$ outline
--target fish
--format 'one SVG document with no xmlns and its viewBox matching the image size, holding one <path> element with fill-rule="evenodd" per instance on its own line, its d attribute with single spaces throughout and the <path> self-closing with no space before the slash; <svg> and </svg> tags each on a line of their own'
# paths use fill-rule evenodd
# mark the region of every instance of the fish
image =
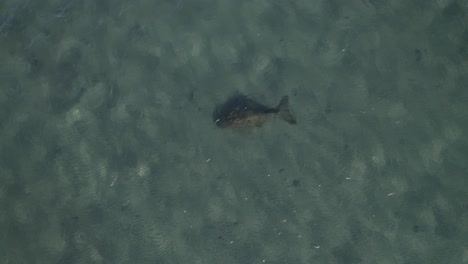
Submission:
<svg viewBox="0 0 468 264">
<path fill-rule="evenodd" d="M 296 118 L 291 112 L 289 106 L 289 97 L 284 95 L 276 107 L 268 107 L 253 100 L 242 94 L 235 94 L 228 99 L 225 103 L 216 107 L 213 113 L 213 118 L 216 125 L 221 128 L 248 129 L 262 127 L 267 121 L 278 117 L 290 124 L 296 124 Z"/>
</svg>

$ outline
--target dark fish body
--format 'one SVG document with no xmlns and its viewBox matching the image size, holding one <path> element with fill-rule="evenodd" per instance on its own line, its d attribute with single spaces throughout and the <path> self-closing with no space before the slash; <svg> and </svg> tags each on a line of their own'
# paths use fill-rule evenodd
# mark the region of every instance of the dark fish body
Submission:
<svg viewBox="0 0 468 264">
<path fill-rule="evenodd" d="M 228 127 L 235 128 L 251 128 L 260 127 L 269 120 L 277 116 L 291 124 L 296 124 L 296 120 L 289 110 L 289 100 L 288 96 L 284 96 L 277 107 L 271 108 L 256 102 L 243 95 L 235 95 L 222 105 L 216 108 L 213 115 L 215 123 L 219 127 L 224 128 Z"/>
</svg>

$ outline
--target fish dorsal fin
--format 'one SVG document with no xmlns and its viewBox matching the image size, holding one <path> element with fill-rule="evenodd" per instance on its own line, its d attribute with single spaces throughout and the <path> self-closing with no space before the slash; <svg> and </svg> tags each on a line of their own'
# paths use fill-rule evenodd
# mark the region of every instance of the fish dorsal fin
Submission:
<svg viewBox="0 0 468 264">
<path fill-rule="evenodd" d="M 289 106 L 289 98 L 288 96 L 284 96 L 281 100 L 279 104 L 276 108 L 278 112 L 278 115 L 290 124 L 296 124 L 296 118 L 291 114 Z"/>
</svg>

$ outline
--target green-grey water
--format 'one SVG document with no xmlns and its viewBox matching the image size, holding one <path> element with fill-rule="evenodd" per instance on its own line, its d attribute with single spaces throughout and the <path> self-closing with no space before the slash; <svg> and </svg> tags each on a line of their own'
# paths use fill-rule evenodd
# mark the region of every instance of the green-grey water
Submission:
<svg viewBox="0 0 468 264">
<path fill-rule="evenodd" d="M 468 3 L 462 0 L 392 1 L 368 0 L 230 0 L 157 0 L 117 1 L 3 0 L 0 6 L 0 264 L 43 263 L 184 263 L 367 264 L 468 264 L 468 24 Z M 276 119 L 247 134 L 216 127 L 212 118 L 213 109 L 237 91 L 272 107 L 287 94 L 298 124 L 294 126 Z"/>
</svg>

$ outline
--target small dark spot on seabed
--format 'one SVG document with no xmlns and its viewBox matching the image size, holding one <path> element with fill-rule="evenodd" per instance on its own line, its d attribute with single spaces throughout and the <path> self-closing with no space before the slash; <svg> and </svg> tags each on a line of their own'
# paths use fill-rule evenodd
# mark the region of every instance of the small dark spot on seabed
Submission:
<svg viewBox="0 0 468 264">
<path fill-rule="evenodd" d="M 298 187 L 300 184 L 300 180 L 296 179 L 295 178 L 292 182 L 292 184 L 294 187 Z"/>
<path fill-rule="evenodd" d="M 414 51 L 415 55 L 415 58 L 416 62 L 420 62 L 422 59 L 422 55 L 423 57 L 422 51 L 419 49 L 415 49 Z"/>
<path fill-rule="evenodd" d="M 47 154 L 50 159 L 54 159 L 58 157 L 63 153 L 63 149 L 59 146 L 54 146 L 49 149 Z"/>
<path fill-rule="evenodd" d="M 191 102 L 195 101 L 194 100 L 194 91 L 193 90 L 189 92 L 188 96 L 188 100 Z"/>
<path fill-rule="evenodd" d="M 283 169 L 282 167 L 280 170 L 279 168 L 279 173 L 281 173 L 285 171 L 284 167 Z"/>
<path fill-rule="evenodd" d="M 132 36 L 141 37 L 145 34 L 144 28 L 141 24 L 137 23 L 130 29 L 130 33 Z"/>
<path fill-rule="evenodd" d="M 327 104 L 325 111 L 326 114 L 328 114 L 332 112 L 333 112 L 333 106 L 331 104 Z"/>
<path fill-rule="evenodd" d="M 35 56 L 34 56 L 32 57 L 31 57 L 29 61 L 30 63 L 31 69 L 30 67 L 31 71 L 31 72 L 35 73 L 39 71 L 42 67 L 42 64 L 39 58 Z"/>
</svg>

